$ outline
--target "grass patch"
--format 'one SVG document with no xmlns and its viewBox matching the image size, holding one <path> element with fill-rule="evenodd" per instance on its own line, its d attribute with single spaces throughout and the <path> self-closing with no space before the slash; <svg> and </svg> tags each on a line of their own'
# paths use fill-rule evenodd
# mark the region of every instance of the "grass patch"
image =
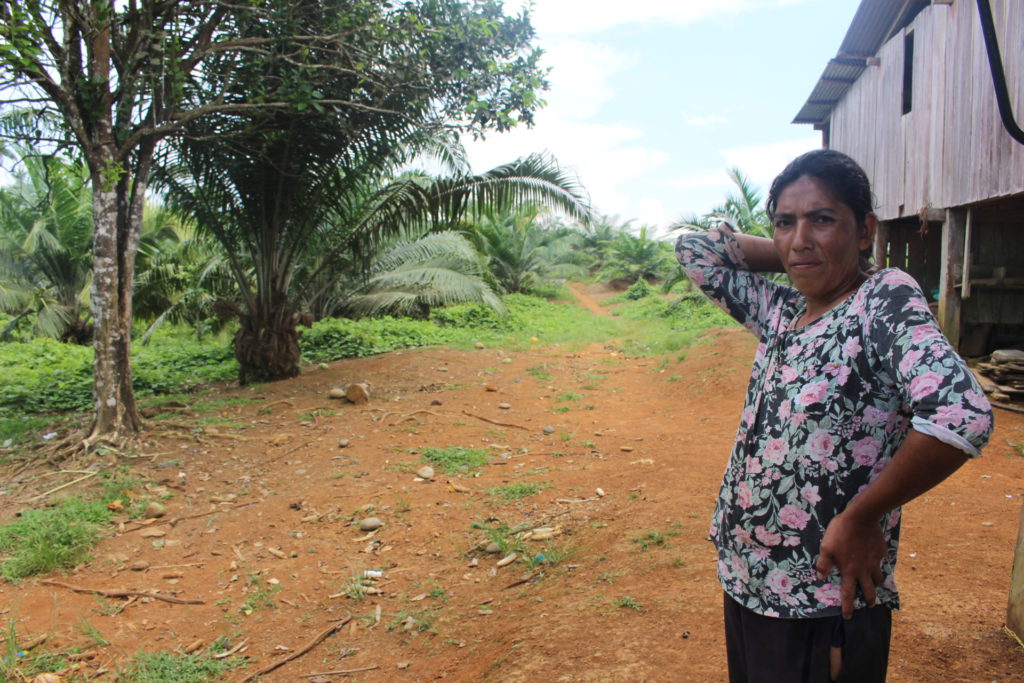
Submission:
<svg viewBox="0 0 1024 683">
<path fill-rule="evenodd" d="M 492 498 L 499 502 L 511 502 L 540 493 L 542 491 L 552 487 L 550 484 L 540 484 L 529 482 L 520 482 L 518 483 L 495 487 L 488 489 L 487 494 Z"/>
<path fill-rule="evenodd" d="M 622 608 L 632 609 L 639 612 L 643 610 L 643 605 L 630 595 L 623 595 L 614 601 L 615 606 Z"/>
<path fill-rule="evenodd" d="M 424 449 L 421 460 L 431 464 L 447 474 L 470 473 L 488 464 L 488 455 L 484 449 L 453 447 L 439 448 L 429 447 Z"/>
<path fill-rule="evenodd" d="M 134 683 L 204 683 L 223 680 L 225 672 L 239 668 L 245 664 L 245 660 L 236 656 L 218 660 L 212 657 L 213 652 L 188 655 L 165 652 L 140 652 L 135 653 L 132 661 L 122 675 L 119 680 Z"/>
<path fill-rule="evenodd" d="M 113 476 L 103 480 L 101 489 L 95 499 L 67 498 L 55 507 L 24 511 L 18 519 L 0 527 L 0 553 L 9 557 L 0 567 L 0 575 L 9 580 L 16 581 L 27 576 L 48 572 L 56 569 L 72 567 L 89 559 L 89 551 L 99 540 L 103 527 L 109 523 L 113 513 L 110 507 L 126 511 L 132 516 L 140 515 L 147 501 L 141 498 L 132 499 L 129 495 L 139 482 L 122 476 Z"/>
</svg>

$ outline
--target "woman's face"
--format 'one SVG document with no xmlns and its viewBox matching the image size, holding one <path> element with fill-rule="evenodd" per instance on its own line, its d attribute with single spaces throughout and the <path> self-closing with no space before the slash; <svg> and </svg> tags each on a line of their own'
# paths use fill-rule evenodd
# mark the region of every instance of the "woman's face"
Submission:
<svg viewBox="0 0 1024 683">
<path fill-rule="evenodd" d="M 785 188 L 777 201 L 774 219 L 774 243 L 785 269 L 793 284 L 807 299 L 809 307 L 829 304 L 858 286 L 866 276 L 860 269 L 860 252 L 871 245 L 877 221 L 873 213 L 867 216 L 864 225 L 858 226 L 852 209 L 832 195 L 825 185 L 812 176 L 804 175 Z"/>
</svg>

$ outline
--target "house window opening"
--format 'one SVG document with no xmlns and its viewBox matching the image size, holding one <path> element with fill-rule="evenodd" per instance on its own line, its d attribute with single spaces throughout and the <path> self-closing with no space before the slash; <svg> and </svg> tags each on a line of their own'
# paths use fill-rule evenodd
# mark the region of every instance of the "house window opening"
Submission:
<svg viewBox="0 0 1024 683">
<path fill-rule="evenodd" d="M 902 92 L 902 114 L 908 114 L 912 109 L 913 69 L 914 45 L 914 35 L 911 30 L 904 35 L 904 54 L 903 69 Z"/>
</svg>

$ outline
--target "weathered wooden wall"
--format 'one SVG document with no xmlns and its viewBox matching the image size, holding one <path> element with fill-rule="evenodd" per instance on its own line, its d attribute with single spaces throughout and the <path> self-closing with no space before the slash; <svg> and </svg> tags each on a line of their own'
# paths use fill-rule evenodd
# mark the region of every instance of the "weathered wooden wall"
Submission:
<svg viewBox="0 0 1024 683">
<path fill-rule="evenodd" d="M 852 155 L 869 173 L 878 202 L 878 216 L 884 220 L 919 214 L 923 208 L 946 208 L 1024 192 L 1024 147 L 1009 137 L 1000 120 L 976 5 L 972 0 L 955 0 L 951 5 L 933 5 L 922 11 L 906 29 L 889 40 L 878 53 L 879 65 L 868 68 L 832 111 L 829 147 Z M 1024 119 L 1024 3 L 1020 0 L 991 0 L 993 12 L 1013 107 L 1019 122 Z M 904 38 L 906 31 L 914 32 L 913 107 L 907 115 L 901 114 Z"/>
</svg>

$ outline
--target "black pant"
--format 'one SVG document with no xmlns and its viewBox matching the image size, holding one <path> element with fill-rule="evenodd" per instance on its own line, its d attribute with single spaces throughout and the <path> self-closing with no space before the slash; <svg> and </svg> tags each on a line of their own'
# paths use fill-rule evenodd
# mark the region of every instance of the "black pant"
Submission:
<svg viewBox="0 0 1024 683">
<path fill-rule="evenodd" d="M 730 683 L 831 683 L 885 683 L 891 628 L 891 610 L 881 606 L 856 610 L 850 620 L 834 617 L 803 619 L 785 619 L 762 616 L 744 607 L 725 593 L 724 598 L 725 631 Z M 841 669 L 838 677 L 832 680 L 830 672 L 830 653 L 834 644 L 841 644 Z"/>
</svg>

